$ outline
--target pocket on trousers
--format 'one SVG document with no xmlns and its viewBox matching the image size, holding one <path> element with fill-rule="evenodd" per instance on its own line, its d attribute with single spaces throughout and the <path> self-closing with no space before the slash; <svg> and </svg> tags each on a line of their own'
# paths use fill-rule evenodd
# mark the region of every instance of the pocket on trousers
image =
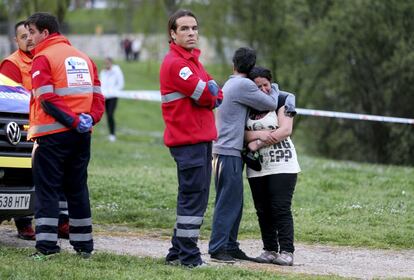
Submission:
<svg viewBox="0 0 414 280">
<path fill-rule="evenodd" d="M 196 145 L 177 147 L 170 148 L 170 152 L 177 164 L 179 170 L 182 171 L 193 168 L 203 166 L 205 161 L 205 147 L 197 144 Z"/>
</svg>

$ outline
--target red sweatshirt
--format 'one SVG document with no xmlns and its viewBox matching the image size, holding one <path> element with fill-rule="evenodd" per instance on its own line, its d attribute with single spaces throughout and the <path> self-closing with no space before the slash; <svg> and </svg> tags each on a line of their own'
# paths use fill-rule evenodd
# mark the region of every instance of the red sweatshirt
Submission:
<svg viewBox="0 0 414 280">
<path fill-rule="evenodd" d="M 165 144 L 169 147 L 194 144 L 204 142 L 209 142 L 217 138 L 217 132 L 215 124 L 214 115 L 212 110 L 220 103 L 223 97 L 221 88 L 215 96 L 208 88 L 207 82 L 212 79 L 199 61 L 200 50 L 195 49 L 190 52 L 171 42 L 169 52 L 165 57 L 160 70 L 160 87 L 162 98 L 162 112 L 165 124 L 164 139 Z"/>
</svg>

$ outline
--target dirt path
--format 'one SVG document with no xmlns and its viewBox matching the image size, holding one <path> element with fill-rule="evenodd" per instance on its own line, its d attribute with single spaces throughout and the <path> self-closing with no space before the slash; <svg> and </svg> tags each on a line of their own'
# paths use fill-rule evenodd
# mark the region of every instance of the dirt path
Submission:
<svg viewBox="0 0 414 280">
<path fill-rule="evenodd" d="M 414 279 L 414 250 L 378 250 L 331 246 L 296 244 L 295 263 L 294 267 L 283 267 L 275 265 L 267 265 L 248 262 L 238 262 L 233 265 L 254 269 L 259 269 L 276 272 L 301 273 L 319 275 L 334 275 L 364 279 L 381 278 L 405 278 Z M 102 231 L 94 235 L 96 252 L 104 251 L 119 254 L 126 254 L 135 256 L 160 258 L 164 257 L 170 245 L 168 240 L 160 238 L 122 232 Z M 15 229 L 8 225 L 1 225 L 0 230 L 0 246 L 17 247 L 34 247 L 34 242 L 17 239 Z M 240 247 L 251 256 L 256 256 L 260 254 L 261 244 L 260 240 L 243 240 Z M 201 241 L 202 258 L 212 265 L 219 265 L 210 262 L 207 252 L 207 241 Z M 63 249 L 71 249 L 68 241 L 62 240 L 60 244 Z"/>
</svg>

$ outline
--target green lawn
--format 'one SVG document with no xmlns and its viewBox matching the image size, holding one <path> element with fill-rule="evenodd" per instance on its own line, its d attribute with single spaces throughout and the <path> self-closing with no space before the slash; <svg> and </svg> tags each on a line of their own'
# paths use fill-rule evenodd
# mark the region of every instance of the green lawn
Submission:
<svg viewBox="0 0 414 280">
<path fill-rule="evenodd" d="M 65 253 L 59 254 L 44 262 L 37 262 L 32 260 L 27 256 L 34 250 L 20 249 L 7 249 L 0 246 L 0 279 L 4 280 L 8 279 L 19 280 L 47 280 L 51 279 L 68 280 L 77 280 L 81 279 L 94 280 L 136 280 L 140 279 L 151 280 L 161 279 L 180 280 L 196 279 L 200 280 L 255 279 L 303 279 L 307 280 L 324 279 L 343 279 L 339 277 L 325 276 L 307 276 L 300 274 L 291 275 L 254 270 L 242 269 L 233 266 L 211 267 L 192 269 L 193 270 L 178 267 L 166 266 L 162 259 L 141 258 L 126 256 L 121 256 L 104 253 L 95 254 L 92 259 L 87 260 L 81 259 L 73 254 Z"/>
<path fill-rule="evenodd" d="M 413 207 L 414 189 L 414 168 L 408 167 L 387 166 L 336 161 L 306 156 L 297 146 L 302 171 L 299 178 L 294 197 L 293 209 L 295 221 L 295 233 L 297 241 L 381 248 L 414 248 L 414 211 Z M 169 235 L 175 221 L 176 184 L 176 171 L 174 162 L 162 141 L 163 125 L 159 103 L 131 100 L 120 100 L 116 117 L 118 126 L 118 142 L 110 143 L 106 140 L 107 131 L 105 119 L 95 130 L 93 144 L 93 157 L 90 167 L 90 175 L 89 179 L 94 217 L 94 222 L 100 224 L 117 224 L 131 226 L 132 230 L 157 231 Z M 245 206 L 240 231 L 241 238 L 259 238 L 258 224 L 249 188 L 246 180 L 245 185 Z M 211 226 L 211 221 L 214 204 L 214 187 L 212 187 L 210 202 L 202 231 L 202 238 L 208 239 Z"/>
</svg>

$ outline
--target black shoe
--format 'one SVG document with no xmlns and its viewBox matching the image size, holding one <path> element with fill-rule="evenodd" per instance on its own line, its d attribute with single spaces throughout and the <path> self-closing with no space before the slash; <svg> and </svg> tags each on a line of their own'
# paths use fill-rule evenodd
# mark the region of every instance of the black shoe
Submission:
<svg viewBox="0 0 414 280">
<path fill-rule="evenodd" d="M 210 253 L 210 257 L 211 261 L 216 262 L 224 263 L 228 263 L 230 264 L 235 263 L 235 259 L 230 255 L 227 252 L 223 251 L 219 251 L 219 252 L 211 254 Z"/>
<path fill-rule="evenodd" d="M 35 240 L 35 233 L 33 229 L 32 225 L 28 225 L 28 226 L 21 228 L 17 228 L 18 236 L 18 238 L 25 240 Z"/>
<path fill-rule="evenodd" d="M 181 261 L 177 258 L 169 258 L 167 257 L 165 261 L 165 264 L 168 265 L 173 266 L 177 266 L 181 265 Z"/>
<path fill-rule="evenodd" d="M 171 253 L 171 252 L 166 256 L 165 261 L 165 263 L 166 265 L 177 266 L 181 265 L 181 261 L 179 260 L 178 255 L 174 254 Z"/>
<path fill-rule="evenodd" d="M 181 266 L 191 269 L 203 268 L 208 267 L 208 264 L 206 262 L 202 261 L 201 263 L 197 264 L 184 265 L 184 264 Z"/>
<path fill-rule="evenodd" d="M 45 261 L 57 255 L 57 253 L 47 254 L 45 254 L 39 251 L 36 251 L 36 252 L 30 255 L 29 257 L 34 260 L 37 261 Z"/>
<path fill-rule="evenodd" d="M 253 261 L 253 258 L 247 256 L 241 249 L 237 248 L 238 249 L 232 250 L 227 252 L 232 258 L 242 260 Z"/>
<path fill-rule="evenodd" d="M 91 258 L 92 254 L 91 252 L 79 251 L 77 251 L 76 254 L 80 257 L 84 259 L 88 259 Z"/>
</svg>

